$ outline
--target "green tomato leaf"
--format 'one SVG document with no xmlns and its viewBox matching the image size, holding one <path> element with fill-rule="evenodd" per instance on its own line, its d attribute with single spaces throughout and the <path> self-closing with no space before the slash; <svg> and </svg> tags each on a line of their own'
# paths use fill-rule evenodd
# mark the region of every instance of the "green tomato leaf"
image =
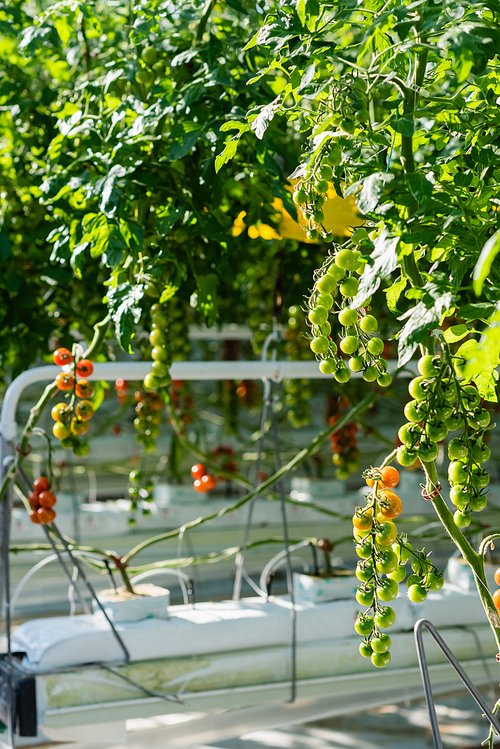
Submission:
<svg viewBox="0 0 500 749">
<path fill-rule="evenodd" d="M 496 310 L 496 305 L 492 303 L 482 302 L 483 303 L 468 304 L 458 310 L 457 317 L 470 321 L 490 316 Z"/>
<path fill-rule="evenodd" d="M 394 237 L 390 235 L 385 228 L 380 235 L 374 240 L 375 248 L 371 255 L 372 264 L 366 266 L 364 271 L 360 279 L 359 290 L 351 305 L 353 309 L 359 308 L 367 298 L 373 294 L 379 287 L 382 279 L 388 276 L 394 271 L 398 264 L 397 247 L 400 240 L 399 236 Z"/>
<path fill-rule="evenodd" d="M 175 285 L 171 284 L 167 284 L 161 294 L 159 301 L 160 303 L 164 303 L 174 297 L 179 287 Z"/>
<path fill-rule="evenodd" d="M 407 285 L 408 280 L 406 277 L 402 277 L 394 282 L 391 287 L 383 290 L 387 297 L 387 304 L 390 311 L 396 314 L 400 314 L 400 312 L 397 308 L 397 303 L 399 299 L 401 294 L 405 289 Z"/>
<path fill-rule="evenodd" d="M 394 179 L 394 175 L 389 173 L 381 172 L 376 172 L 363 180 L 361 189 L 356 198 L 356 201 L 359 211 L 363 214 L 369 213 L 375 210 L 377 206 L 386 184 Z"/>
<path fill-rule="evenodd" d="M 190 300 L 191 306 L 202 311 L 207 321 L 208 326 L 212 325 L 216 320 L 218 315 L 217 306 L 217 287 L 219 279 L 216 274 L 212 273 L 204 276 L 197 276 L 197 291 L 192 295 Z"/>
<path fill-rule="evenodd" d="M 447 343 L 453 343 L 461 340 L 471 332 L 474 332 L 470 330 L 466 324 L 462 324 L 452 326 L 444 331 L 443 335 L 444 339 Z"/>
<path fill-rule="evenodd" d="M 489 238 L 483 247 L 481 253 L 474 269 L 473 278 L 473 286 L 476 296 L 481 296 L 483 285 L 485 280 L 489 274 L 494 260 L 500 250 L 500 228 Z"/>
<path fill-rule="evenodd" d="M 127 282 L 118 285 L 108 291 L 106 299 L 110 310 L 111 319 L 115 325 L 115 331 L 118 342 L 121 348 L 128 353 L 132 354 L 131 342 L 135 335 L 135 326 L 140 320 L 142 311 L 139 303 L 144 295 L 144 286 L 141 284 L 137 285 L 133 285 Z"/>
<path fill-rule="evenodd" d="M 237 135 L 232 138 L 226 141 L 224 149 L 221 153 L 216 156 L 215 163 L 215 172 L 218 173 L 222 167 L 230 161 L 236 155 L 239 141 L 239 135 Z"/>
</svg>

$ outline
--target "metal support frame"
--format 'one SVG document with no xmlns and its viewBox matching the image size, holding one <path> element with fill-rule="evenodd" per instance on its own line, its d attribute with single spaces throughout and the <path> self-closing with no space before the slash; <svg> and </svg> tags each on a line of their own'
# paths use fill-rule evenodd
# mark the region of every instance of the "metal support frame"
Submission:
<svg viewBox="0 0 500 749">
<path fill-rule="evenodd" d="M 432 624 L 429 620 L 421 619 L 414 626 L 415 641 L 419 665 L 422 678 L 424 692 L 428 709 L 435 749 L 443 749 L 432 691 L 423 640 L 423 629 L 427 629 L 458 675 L 470 694 L 486 716 L 496 732 L 500 736 L 500 724 L 498 719 L 492 712 L 460 664 Z"/>
</svg>

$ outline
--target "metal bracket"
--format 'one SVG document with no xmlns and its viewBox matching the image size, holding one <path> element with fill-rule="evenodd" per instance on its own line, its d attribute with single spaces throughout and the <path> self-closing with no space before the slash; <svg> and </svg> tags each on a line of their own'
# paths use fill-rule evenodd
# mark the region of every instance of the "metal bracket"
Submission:
<svg viewBox="0 0 500 749">
<path fill-rule="evenodd" d="M 460 664 L 432 624 L 429 620 L 421 619 L 414 626 L 415 641 L 418 659 L 429 716 L 435 749 L 443 749 L 432 691 L 423 640 L 423 629 L 425 628 L 433 638 L 452 666 L 471 695 L 488 719 L 496 732 L 500 735 L 500 724 L 497 718 L 486 704 L 482 697 Z"/>
</svg>

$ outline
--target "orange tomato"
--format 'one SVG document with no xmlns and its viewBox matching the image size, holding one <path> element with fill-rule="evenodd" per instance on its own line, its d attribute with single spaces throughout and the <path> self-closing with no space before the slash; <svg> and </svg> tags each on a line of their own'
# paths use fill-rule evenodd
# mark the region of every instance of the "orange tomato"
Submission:
<svg viewBox="0 0 500 749">
<path fill-rule="evenodd" d="M 51 509 L 47 508 L 41 507 L 37 512 L 39 523 L 44 524 L 51 523 L 55 519 L 56 515 L 55 511 Z"/>
<path fill-rule="evenodd" d="M 42 491 L 39 496 L 39 503 L 42 508 L 49 509 L 55 505 L 56 501 L 56 497 L 52 492 L 48 491 Z"/>
<path fill-rule="evenodd" d="M 30 505 L 34 510 L 38 509 L 40 505 L 39 501 L 39 497 L 38 493 L 34 492 L 33 492 L 29 494 L 28 500 Z"/>
<path fill-rule="evenodd" d="M 500 613 L 500 589 L 497 589 L 493 594 L 492 598 L 497 609 Z"/>
<path fill-rule="evenodd" d="M 76 384 L 75 392 L 77 396 L 81 398 L 86 399 L 92 396 L 94 392 L 94 386 L 89 381 L 85 380 L 79 380 Z"/>
<path fill-rule="evenodd" d="M 41 476 L 34 481 L 34 488 L 37 493 L 48 490 L 50 486 L 50 482 L 48 478 L 44 476 Z"/>
<path fill-rule="evenodd" d="M 205 487 L 205 491 L 209 491 L 214 489 L 216 487 L 217 483 L 217 479 L 213 476 L 206 474 L 205 475 L 201 477 L 201 482 L 204 487 Z"/>
<path fill-rule="evenodd" d="M 500 567 L 495 571 L 494 575 L 494 579 L 496 583 L 496 584 L 500 586 Z"/>
<path fill-rule="evenodd" d="M 199 479 L 206 474 L 206 470 L 203 464 L 195 464 L 191 469 L 191 475 L 193 479 Z"/>
<path fill-rule="evenodd" d="M 386 489 L 380 493 L 379 504 L 379 513 L 386 519 L 392 519 L 399 516 L 402 511 L 402 504 L 401 500 L 397 494 L 390 490 Z"/>
<path fill-rule="evenodd" d="M 65 391 L 70 390 L 73 388 L 75 380 L 73 374 L 69 373 L 64 373 L 62 372 L 57 375 L 55 379 L 55 383 L 58 389 Z"/>
<path fill-rule="evenodd" d="M 371 508 L 353 514 L 352 520 L 354 528 L 361 531 L 370 530 L 372 526 L 373 520 L 373 512 Z"/>
<path fill-rule="evenodd" d="M 93 365 L 91 361 L 87 359 L 82 359 L 77 363 L 76 368 L 77 375 L 84 378 L 90 376 L 93 372 Z"/>
<path fill-rule="evenodd" d="M 391 489 L 396 486 L 399 482 L 399 473 L 397 469 L 391 466 L 387 466 L 381 470 L 381 479 L 379 483 L 380 488 Z"/>
<path fill-rule="evenodd" d="M 36 510 L 32 510 L 29 514 L 30 520 L 35 524 L 39 524 L 42 522 L 41 521 Z"/>
<path fill-rule="evenodd" d="M 201 479 L 196 479 L 193 484 L 193 487 L 197 492 L 202 493 L 206 493 L 209 489 L 203 485 Z"/>
</svg>

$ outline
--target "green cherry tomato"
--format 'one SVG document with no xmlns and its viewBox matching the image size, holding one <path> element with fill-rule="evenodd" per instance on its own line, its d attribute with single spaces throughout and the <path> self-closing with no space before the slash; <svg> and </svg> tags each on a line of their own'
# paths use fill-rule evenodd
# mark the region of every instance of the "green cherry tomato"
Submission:
<svg viewBox="0 0 500 749">
<path fill-rule="evenodd" d="M 455 483 L 460 484 L 464 484 L 468 480 L 469 474 L 461 461 L 456 460 L 450 463 L 448 467 L 448 476 L 449 480 Z"/>
<path fill-rule="evenodd" d="M 398 432 L 398 436 L 402 443 L 406 445 L 413 445 L 418 442 L 422 433 L 422 429 L 417 423 L 413 422 L 408 422 L 401 427 Z"/>
<path fill-rule="evenodd" d="M 357 263 L 357 259 L 353 251 L 346 249 L 344 249 L 339 251 L 335 258 L 335 264 L 340 268 L 347 270 L 353 270 Z"/>
<path fill-rule="evenodd" d="M 426 433 L 430 441 L 435 442 L 439 442 L 445 439 L 448 433 L 446 426 L 442 421 L 433 420 L 429 419 L 426 425 Z"/>
<path fill-rule="evenodd" d="M 413 585 L 422 583 L 421 582 L 421 578 L 419 575 L 415 574 L 411 574 L 408 578 L 406 582 L 408 590 L 412 585 Z"/>
<path fill-rule="evenodd" d="M 421 461 L 426 462 L 431 462 L 435 461 L 438 456 L 439 452 L 438 446 L 435 442 L 428 440 L 422 440 L 418 446 L 418 455 Z"/>
<path fill-rule="evenodd" d="M 440 394 L 448 401 L 453 401 L 457 396 L 457 391 L 455 383 L 448 378 L 442 378 L 440 385 Z"/>
<path fill-rule="evenodd" d="M 367 559 L 371 557 L 372 551 L 372 545 L 371 536 L 368 537 L 361 541 L 356 544 L 355 548 L 357 556 L 363 559 Z"/>
<path fill-rule="evenodd" d="M 411 561 L 411 566 L 414 573 L 421 576 L 428 573 L 432 568 L 432 562 L 428 559 L 422 559 L 416 556 L 414 556 Z"/>
<path fill-rule="evenodd" d="M 396 617 L 394 610 L 390 606 L 386 606 L 379 609 L 375 615 L 374 620 L 377 627 L 381 629 L 385 629 L 390 628 L 394 624 Z"/>
<path fill-rule="evenodd" d="M 456 484 L 451 488 L 450 493 L 450 499 L 458 508 L 462 508 L 466 506 L 471 498 L 471 494 L 465 485 L 460 484 Z"/>
<path fill-rule="evenodd" d="M 399 564 L 396 569 L 389 573 L 388 577 L 398 583 L 403 582 L 406 577 L 406 568 L 403 564 Z"/>
<path fill-rule="evenodd" d="M 169 372 L 169 368 L 167 364 L 161 361 L 156 360 L 152 362 L 151 369 L 154 376 L 161 380 L 167 376 Z"/>
<path fill-rule="evenodd" d="M 407 592 L 408 597 L 412 602 L 419 603 L 423 602 L 427 597 L 427 591 L 422 585 L 416 584 L 412 584 L 408 589 L 408 594 Z"/>
<path fill-rule="evenodd" d="M 467 416 L 467 422 L 470 427 L 475 430 L 485 429 L 490 423 L 491 419 L 490 413 L 485 409 L 478 408 L 471 412 Z"/>
<path fill-rule="evenodd" d="M 364 360 L 362 356 L 356 356 L 350 358 L 348 362 L 349 367 L 353 372 L 357 372 L 362 371 L 365 365 Z"/>
<path fill-rule="evenodd" d="M 411 544 L 407 541 L 401 541 L 397 540 L 392 546 L 393 551 L 395 552 L 398 557 L 400 564 L 404 565 L 412 558 L 413 552 L 413 548 Z"/>
<path fill-rule="evenodd" d="M 387 574 L 391 573 L 396 569 L 398 562 L 398 558 L 395 552 L 391 549 L 384 549 L 379 551 L 377 557 L 375 566 L 377 571 L 382 574 Z M 373 566 L 372 568 L 372 575 L 373 573 Z"/>
<path fill-rule="evenodd" d="M 377 377 L 377 384 L 381 387 L 387 387 L 391 384 L 392 380 L 392 376 L 388 373 L 384 372 Z"/>
<path fill-rule="evenodd" d="M 404 409 L 404 413 L 406 417 L 409 421 L 418 423 L 422 421 L 425 417 L 427 413 L 428 409 L 427 403 L 424 401 L 412 400 L 405 405 Z"/>
<path fill-rule="evenodd" d="M 327 336 L 321 335 L 323 336 L 318 336 L 314 338 L 310 342 L 310 348 L 315 354 L 319 354 L 326 353 L 330 347 L 330 341 Z"/>
<path fill-rule="evenodd" d="M 469 526 L 471 522 L 471 518 L 470 513 L 461 510 L 457 510 L 454 514 L 454 521 L 456 525 L 460 528 L 465 528 Z"/>
<path fill-rule="evenodd" d="M 420 376 L 413 379 L 410 383 L 408 387 L 409 394 L 416 400 L 422 400 L 426 398 L 428 394 L 430 387 L 430 381 L 424 377 Z"/>
<path fill-rule="evenodd" d="M 361 615 L 355 620 L 354 627 L 358 635 L 366 637 L 366 636 L 370 635 L 374 628 L 374 620 L 372 616 Z"/>
<path fill-rule="evenodd" d="M 378 653 L 374 652 L 371 656 L 371 661 L 373 665 L 379 668 L 383 668 L 389 665 L 391 660 L 391 656 L 390 652 Z"/>
<path fill-rule="evenodd" d="M 478 493 L 472 496 L 469 503 L 470 510 L 477 512 L 481 512 L 486 508 L 487 504 L 487 499 L 486 495 L 482 495 Z"/>
<path fill-rule="evenodd" d="M 333 304 L 333 296 L 329 293 L 320 293 L 317 297 L 315 304 L 315 306 L 319 306 L 324 307 L 329 310 Z"/>
<path fill-rule="evenodd" d="M 368 658 L 372 656 L 373 652 L 373 651 L 370 644 L 369 643 L 361 642 L 359 646 L 359 651 L 362 656 Z"/>
<path fill-rule="evenodd" d="M 351 377 L 351 371 L 345 366 L 338 369 L 334 373 L 334 377 L 337 382 L 341 383 L 345 383 L 349 381 Z"/>
<path fill-rule="evenodd" d="M 363 332 L 368 333 L 372 333 L 378 331 L 378 320 L 372 315 L 367 315 L 361 318 L 360 327 Z"/>
<path fill-rule="evenodd" d="M 379 376 L 379 372 L 375 366 L 370 366 L 365 369 L 362 375 L 363 379 L 367 382 L 374 382 L 377 378 Z"/>
<path fill-rule="evenodd" d="M 490 482 L 490 477 L 487 471 L 479 466 L 473 463 L 471 472 L 472 480 L 473 485 L 478 488 L 483 488 L 487 486 Z"/>
<path fill-rule="evenodd" d="M 379 356 L 383 352 L 384 348 L 383 340 L 377 337 L 373 337 L 367 344 L 367 348 L 370 353 L 375 356 Z"/>
<path fill-rule="evenodd" d="M 461 414 L 456 409 L 451 415 L 444 420 L 445 423 L 449 431 L 454 431 L 461 428 L 463 425 L 463 418 Z"/>
<path fill-rule="evenodd" d="M 328 267 L 327 271 L 327 275 L 333 277 L 337 283 L 341 281 L 345 276 L 347 274 L 345 269 L 340 267 L 334 262 Z"/>
<path fill-rule="evenodd" d="M 358 317 L 357 311 L 346 308 L 340 312 L 338 316 L 339 322 L 342 326 L 347 327 L 354 325 L 357 321 Z"/>
<path fill-rule="evenodd" d="M 451 440 L 448 445 L 448 456 L 450 460 L 461 460 L 466 458 L 468 454 L 469 450 L 466 444 L 465 445 L 461 438 L 457 437 Z"/>
<path fill-rule="evenodd" d="M 356 336 L 346 336 L 340 340 L 340 344 L 339 345 L 341 350 L 345 353 L 349 355 L 355 353 L 358 349 L 359 344 L 358 340 Z"/>
<path fill-rule="evenodd" d="M 340 286 L 339 289 L 342 296 L 351 298 L 357 294 L 359 285 L 359 281 L 355 277 L 351 276 L 344 281 Z"/>
<path fill-rule="evenodd" d="M 385 633 L 380 633 L 382 634 L 377 635 L 372 638 L 371 643 L 372 648 L 375 653 L 385 653 L 390 649 L 391 645 L 391 639 L 389 635 Z"/>
<path fill-rule="evenodd" d="M 488 461 L 491 456 L 491 452 L 488 446 L 481 442 L 475 444 L 472 449 L 472 454 L 473 460 L 477 463 L 484 463 Z"/>
<path fill-rule="evenodd" d="M 321 306 L 317 306 L 310 310 L 308 314 L 308 318 L 311 323 L 317 325 L 324 323 L 328 320 L 328 311 L 326 307 Z"/>
<path fill-rule="evenodd" d="M 375 534 L 375 539 L 377 544 L 381 546 L 387 546 L 392 544 L 396 538 L 397 532 L 396 525 L 392 521 L 388 520 L 379 524 L 379 527 Z"/>
<path fill-rule="evenodd" d="M 323 293 L 327 293 L 331 294 L 337 287 L 337 283 L 334 277 L 330 275 L 326 274 L 317 281 L 316 285 L 319 291 Z"/>
<path fill-rule="evenodd" d="M 319 368 L 322 373 L 326 375 L 332 375 L 337 370 L 338 366 L 337 361 L 332 358 L 328 358 L 320 362 Z"/>
<path fill-rule="evenodd" d="M 476 387 L 472 385 L 466 385 L 460 388 L 460 393 L 463 399 L 467 404 L 468 410 L 472 410 L 478 407 L 480 403 L 480 396 L 478 391 Z"/>
<path fill-rule="evenodd" d="M 358 245 L 364 240 L 370 239 L 366 228 L 361 227 L 354 230 L 350 238 L 354 245 Z"/>
<path fill-rule="evenodd" d="M 168 352 L 166 348 L 162 347 L 153 347 L 151 355 L 153 361 L 159 361 L 164 362 L 168 361 Z"/>
<path fill-rule="evenodd" d="M 379 599 L 384 602 L 389 602 L 395 599 L 397 596 L 399 588 L 397 582 L 389 578 L 384 578 L 381 582 L 377 588 L 377 594 Z"/>
<path fill-rule="evenodd" d="M 362 582 L 368 582 L 372 579 L 374 575 L 373 566 L 371 559 L 363 562 L 358 562 L 356 569 L 356 577 Z"/>
<path fill-rule="evenodd" d="M 168 340 L 166 334 L 163 330 L 159 328 L 154 328 L 149 335 L 150 343 L 155 347 L 161 347 L 166 346 Z"/>
<path fill-rule="evenodd" d="M 356 597 L 356 601 L 362 606 L 367 607 L 372 605 L 374 600 L 374 586 L 370 584 L 366 584 L 357 588 Z"/>
<path fill-rule="evenodd" d="M 409 449 L 406 447 L 399 447 L 397 451 L 396 457 L 397 461 L 401 466 L 406 467 L 412 467 L 418 458 L 418 454 L 417 450 L 413 449 Z"/>
<path fill-rule="evenodd" d="M 143 381 L 144 387 L 149 391 L 153 391 L 157 389 L 160 385 L 160 380 L 152 373 L 148 373 L 145 377 Z"/>
<path fill-rule="evenodd" d="M 129 481 L 135 483 L 139 482 L 142 480 L 143 476 L 142 472 L 137 470 L 136 470 L 129 472 Z"/>
<path fill-rule="evenodd" d="M 427 355 L 420 358 L 417 365 L 419 373 L 426 378 L 431 378 L 436 376 L 439 374 L 441 367 L 441 358 L 438 356 Z"/>
<path fill-rule="evenodd" d="M 435 413 L 437 420 L 446 423 L 446 419 L 447 419 L 452 415 L 453 411 L 453 407 L 446 402 L 442 402 L 436 406 Z"/>
<path fill-rule="evenodd" d="M 427 576 L 425 582 L 425 586 L 428 590 L 433 591 L 438 591 L 442 589 L 444 582 L 442 575 L 431 572 Z"/>
</svg>

